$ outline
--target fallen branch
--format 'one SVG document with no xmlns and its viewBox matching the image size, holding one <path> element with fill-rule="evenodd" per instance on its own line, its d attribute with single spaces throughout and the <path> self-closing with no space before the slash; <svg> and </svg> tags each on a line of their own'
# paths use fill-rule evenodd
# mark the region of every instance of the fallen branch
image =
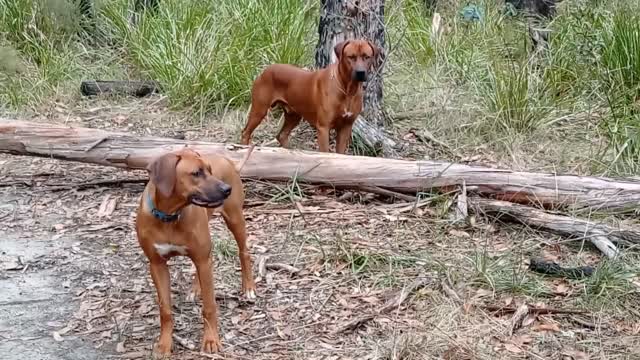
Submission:
<svg viewBox="0 0 640 360">
<path fill-rule="evenodd" d="M 93 96 L 103 94 L 107 94 L 126 95 L 140 97 L 146 96 L 155 92 L 159 92 L 159 85 L 153 81 L 112 81 L 90 80 L 82 81 L 80 88 L 82 95 L 87 96 Z"/>
<path fill-rule="evenodd" d="M 562 215 L 552 214 L 545 211 L 526 206 L 503 201 L 474 198 L 472 203 L 477 213 L 490 214 L 499 219 L 504 219 L 521 223 L 530 226 L 550 231 L 558 234 L 575 238 L 588 240 L 607 256 L 612 258 L 617 256 L 618 250 L 613 242 L 625 244 L 631 243 L 640 244 L 640 233 L 627 229 L 616 229 L 609 226 Z"/>
<path fill-rule="evenodd" d="M 539 259 L 530 259 L 529 269 L 532 271 L 543 274 L 553 276 L 557 276 L 574 279 L 580 279 L 591 276 L 594 272 L 594 268 L 590 266 L 584 266 L 580 267 L 570 268 L 563 267 L 558 264 L 551 262 L 546 261 Z"/>
<path fill-rule="evenodd" d="M 194 344 L 190 341 L 181 337 L 174 333 L 173 336 L 174 340 L 183 347 L 189 350 L 195 350 L 196 348 L 195 344 Z"/>
<path fill-rule="evenodd" d="M 447 144 L 441 141 L 435 137 L 432 133 L 425 129 L 421 130 L 413 130 L 414 135 L 422 142 L 426 144 L 434 144 L 436 145 L 447 153 L 458 159 L 463 157 L 455 151 Z"/>
<path fill-rule="evenodd" d="M 148 182 L 148 178 L 141 178 L 137 179 L 123 179 L 103 180 L 99 180 L 80 183 L 74 184 L 54 186 L 47 185 L 43 185 L 39 186 L 44 190 L 53 192 L 75 189 L 76 190 L 82 190 L 90 188 L 100 187 L 104 187 L 119 186 L 126 184 L 145 184 Z"/>
<path fill-rule="evenodd" d="M 376 318 L 377 316 L 385 314 L 395 309 L 399 308 L 410 295 L 417 290 L 428 285 L 432 281 L 425 279 L 418 279 L 412 283 L 407 287 L 402 289 L 396 296 L 391 299 L 382 307 L 376 313 L 362 316 L 357 318 L 342 325 L 333 331 L 333 335 L 354 330 L 366 323 Z"/>
<path fill-rule="evenodd" d="M 606 178 L 521 172 L 431 161 L 410 161 L 290 150 L 279 148 L 256 148 L 242 171 L 243 177 L 273 181 L 287 181 L 294 177 L 302 182 L 358 189 L 362 187 L 372 186 L 395 192 L 414 195 L 418 192 L 445 191 L 456 189 L 464 182 L 469 193 L 524 204 L 536 204 L 549 208 L 570 207 L 576 209 L 631 211 L 640 208 L 640 182 L 636 180 L 617 180 Z M 217 154 L 239 162 L 247 151 L 245 147 L 239 146 L 153 137 L 146 137 L 86 128 L 75 128 L 59 125 L 16 121 L 0 118 L 0 151 L 14 154 L 46 157 L 133 169 L 144 169 L 150 160 L 165 152 L 189 146 L 206 155 Z"/>
<path fill-rule="evenodd" d="M 468 216 L 468 201 L 467 190 L 465 182 L 463 180 L 461 191 L 457 198 L 455 212 L 455 218 L 456 222 L 462 222 L 467 220 Z"/>
<path fill-rule="evenodd" d="M 459 304 L 463 304 L 463 301 L 459 294 L 450 286 L 450 283 L 448 279 L 441 281 L 441 286 L 443 291 L 455 302 Z"/>
<path fill-rule="evenodd" d="M 270 270 L 283 271 L 289 272 L 290 274 L 294 275 L 300 272 L 300 269 L 297 268 L 293 266 L 281 263 L 266 263 L 266 268 Z"/>
<path fill-rule="evenodd" d="M 407 201 L 414 201 L 416 200 L 415 196 L 412 196 L 385 189 L 379 187 L 373 186 L 360 186 L 360 190 L 368 192 L 375 194 L 386 196 L 388 197 L 401 199 Z"/>
<path fill-rule="evenodd" d="M 541 308 L 537 307 L 527 306 L 527 314 L 540 315 L 563 314 L 584 314 L 588 312 L 584 310 L 565 309 L 547 308 Z M 505 306 L 493 305 L 484 305 L 483 308 L 497 315 L 503 315 L 516 313 L 518 310 L 518 308 Z"/>
<path fill-rule="evenodd" d="M 529 309 L 528 304 L 524 303 L 518 307 L 514 313 L 513 317 L 510 321 L 508 329 L 508 335 L 510 336 L 514 334 L 516 330 L 523 326 L 522 325 L 524 319 L 529 313 Z"/>
</svg>

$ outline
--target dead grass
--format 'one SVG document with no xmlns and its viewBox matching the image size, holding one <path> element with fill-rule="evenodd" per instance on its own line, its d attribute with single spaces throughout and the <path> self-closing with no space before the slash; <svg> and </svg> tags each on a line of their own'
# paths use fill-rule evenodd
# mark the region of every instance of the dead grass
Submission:
<svg viewBox="0 0 640 360">
<path fill-rule="evenodd" d="M 248 195 L 246 210 L 254 270 L 259 278 L 259 300 L 250 304 L 239 299 L 239 265 L 234 241 L 219 218 L 210 222 L 215 246 L 216 289 L 225 351 L 221 358 L 246 359 L 525 359 L 632 359 L 640 347 L 637 250 L 630 248 L 619 262 L 606 262 L 592 247 L 522 227 L 479 218 L 477 226 L 452 225 L 447 216 L 446 196 L 419 215 L 407 213 L 398 214 L 382 199 L 363 194 L 340 198 L 343 193 L 318 194 L 313 187 L 291 181 L 287 185 L 246 181 Z M 76 298 L 76 311 L 57 329 L 64 337 L 80 337 L 116 357 L 146 357 L 158 332 L 158 312 L 145 258 L 141 255 L 133 230 L 134 213 L 143 184 L 60 191 L 48 190 L 50 186 L 79 184 L 88 180 L 145 176 L 139 172 L 127 172 L 87 165 L 2 155 L 0 184 L 19 181 L 27 184 L 0 187 L 0 198 L 14 199 L 11 213 L 0 212 L 5 221 L 0 226 L 0 233 L 26 237 L 37 235 L 50 238 L 53 244 L 62 236 L 75 238 L 75 245 L 34 261 L 25 272 L 49 269 L 58 272 Z M 221 120 L 207 117 L 195 121 L 184 113 L 166 110 L 162 97 L 137 102 L 100 100 L 69 105 L 57 104 L 40 112 L 34 119 L 149 134 L 215 141 L 234 141 L 245 114 L 228 111 Z M 201 335 L 200 302 L 186 302 L 192 274 L 188 259 L 172 260 L 172 285 L 177 336 L 198 347 Z M 598 269 L 594 276 L 584 281 L 549 278 L 527 271 L 527 260 L 534 255 L 565 264 L 593 264 Z M 486 310 L 485 305 L 516 307 L 522 304 L 559 309 L 584 309 L 584 315 L 527 315 L 521 328 L 509 334 L 512 313 L 500 314 Z M 413 292 L 401 306 L 343 333 L 334 332 L 354 319 L 375 314 L 384 304 L 418 278 L 430 284 Z M 490 147 L 471 148 L 451 141 L 452 147 L 464 158 L 487 165 L 513 165 L 508 156 Z M 408 136 L 409 154 L 439 158 L 446 157 L 442 150 Z M 302 127 L 293 138 L 295 147 L 315 149 L 314 132 Z M 269 140 L 277 130 L 277 121 L 268 121 L 257 131 L 258 141 Z M 117 200 L 115 211 L 101 218 L 96 215 L 105 195 Z M 260 274 L 258 263 L 289 265 L 301 270 L 295 274 L 268 266 Z M 198 353 L 176 344 L 177 359 L 200 358 Z M 538 160 L 559 150 L 533 152 L 532 158 Z M 523 145 L 522 151 L 530 153 L 532 147 Z M 19 278 L 19 274 L 7 271 L 7 276 Z M 440 136 L 455 129 L 435 133 Z M 531 166 L 528 159 L 521 166 Z"/>
</svg>

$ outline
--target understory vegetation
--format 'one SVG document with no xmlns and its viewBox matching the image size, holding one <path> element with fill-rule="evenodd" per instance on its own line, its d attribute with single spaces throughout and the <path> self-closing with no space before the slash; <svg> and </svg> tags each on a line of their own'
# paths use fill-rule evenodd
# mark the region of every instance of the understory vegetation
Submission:
<svg viewBox="0 0 640 360">
<path fill-rule="evenodd" d="M 385 106 L 390 114 L 426 110 L 445 97 L 446 103 L 459 111 L 455 127 L 464 129 L 465 133 L 456 133 L 456 138 L 472 135 L 487 143 L 510 146 L 518 139 L 559 131 L 576 133 L 588 147 L 588 171 L 626 173 L 636 172 L 640 158 L 640 148 L 638 104 L 640 71 L 640 22 L 636 3 L 629 1 L 568 0 L 560 4 L 559 13 L 548 25 L 551 32 L 548 52 L 533 52 L 525 18 L 514 14 L 502 1 L 485 0 L 475 3 L 481 20 L 468 22 L 460 14 L 467 2 L 456 0 L 441 2 L 436 10 L 443 15 L 442 35 L 437 40 L 431 37 L 431 14 L 419 0 L 391 0 L 385 9 L 389 57 L 385 74 Z M 275 61 L 312 67 L 316 42 L 319 5 L 318 1 L 272 0 L 267 7 L 259 0 L 225 0 L 221 1 L 163 0 L 154 16 L 145 13 L 132 22 L 134 2 L 130 0 L 96 0 L 92 20 L 82 16 L 74 0 L 0 0 L 0 102 L 5 110 L 29 109 L 62 97 L 76 98 L 79 81 L 83 79 L 152 79 L 159 81 L 172 106 L 199 114 L 215 114 L 229 107 L 242 108 L 248 105 L 250 84 L 262 67 Z M 442 124 L 415 116 L 428 129 Z"/>
</svg>

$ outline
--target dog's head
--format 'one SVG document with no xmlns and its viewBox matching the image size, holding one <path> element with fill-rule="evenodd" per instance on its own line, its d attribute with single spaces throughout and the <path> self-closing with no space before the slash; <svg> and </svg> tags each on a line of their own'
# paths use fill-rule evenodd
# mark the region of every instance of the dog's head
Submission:
<svg viewBox="0 0 640 360">
<path fill-rule="evenodd" d="M 368 73 L 372 67 L 374 59 L 379 50 L 374 44 L 367 40 L 345 40 L 335 45 L 334 51 L 343 70 L 349 73 L 353 81 L 363 82 L 367 80 Z"/>
<path fill-rule="evenodd" d="M 150 174 L 150 178 L 159 193 L 164 197 L 186 204 L 190 203 L 202 207 L 213 208 L 221 206 L 226 198 L 231 194 L 232 189 L 230 185 L 217 178 L 209 162 L 199 154 L 191 149 L 186 148 L 179 151 L 165 154 L 152 161 L 147 168 Z"/>
</svg>

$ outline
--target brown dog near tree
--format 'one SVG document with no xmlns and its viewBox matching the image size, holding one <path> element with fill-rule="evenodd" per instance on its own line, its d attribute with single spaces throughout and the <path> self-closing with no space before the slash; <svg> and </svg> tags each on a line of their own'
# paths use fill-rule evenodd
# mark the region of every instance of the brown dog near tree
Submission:
<svg viewBox="0 0 640 360">
<path fill-rule="evenodd" d="M 277 138 L 282 147 L 288 147 L 288 139 L 292 130 L 297 126 L 302 118 L 308 121 L 317 131 L 319 150 L 323 152 L 329 152 L 329 133 L 331 129 L 336 129 L 336 152 L 344 155 L 351 139 L 352 125 L 362 110 L 363 102 L 363 82 L 366 81 L 375 56 L 378 51 L 375 45 L 366 40 L 347 40 L 337 44 L 334 48 L 338 61 L 321 70 L 310 72 L 288 64 L 275 64 L 268 66 L 254 82 L 252 90 L 252 101 L 247 124 L 242 132 L 241 143 L 246 145 L 250 142 L 253 131 L 262 121 L 270 109 L 280 104 L 284 110 L 284 122 Z"/>
<path fill-rule="evenodd" d="M 142 194 L 135 224 L 139 244 L 149 260 L 151 276 L 157 291 L 161 324 L 160 337 L 153 351 L 160 355 L 171 354 L 173 325 L 171 306 L 170 279 L 167 260 L 173 256 L 184 255 L 191 259 L 196 268 L 191 297 L 202 296 L 204 331 L 202 346 L 203 352 L 217 352 L 221 347 L 218 330 L 217 312 L 214 292 L 211 250 L 212 246 L 208 223 L 213 211 L 221 211 L 225 222 L 235 238 L 239 249 L 242 278 L 242 290 L 247 298 L 255 298 L 255 286 L 246 242 L 247 236 L 243 212 L 244 192 L 239 173 L 251 152 L 251 148 L 237 169 L 229 159 L 221 157 L 204 157 L 189 148 L 164 154 L 148 165 L 150 180 Z"/>
</svg>

